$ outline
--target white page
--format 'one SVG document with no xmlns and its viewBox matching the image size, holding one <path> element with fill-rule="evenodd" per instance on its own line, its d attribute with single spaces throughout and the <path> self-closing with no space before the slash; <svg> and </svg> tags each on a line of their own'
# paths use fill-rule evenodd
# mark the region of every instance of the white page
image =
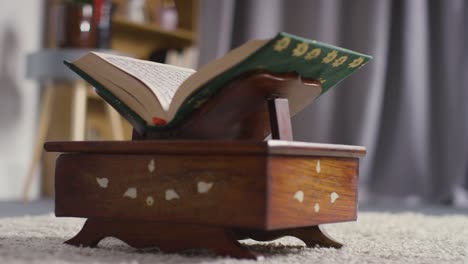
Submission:
<svg viewBox="0 0 468 264">
<path fill-rule="evenodd" d="M 115 66 L 136 78 L 148 86 L 153 91 L 160 101 L 162 108 L 166 111 L 168 111 L 171 102 L 179 86 L 191 75 L 196 72 L 194 70 L 190 69 L 172 66 L 170 65 L 141 60 L 125 57 L 106 54 L 96 53 L 96 54 Z"/>
</svg>

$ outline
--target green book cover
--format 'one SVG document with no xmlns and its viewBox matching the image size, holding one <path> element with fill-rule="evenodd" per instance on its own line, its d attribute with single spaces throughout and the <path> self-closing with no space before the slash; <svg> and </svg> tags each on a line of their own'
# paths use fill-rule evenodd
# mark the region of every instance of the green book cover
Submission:
<svg viewBox="0 0 468 264">
<path fill-rule="evenodd" d="M 145 121 L 104 87 L 74 65 L 66 63 L 70 68 L 94 86 L 99 94 L 112 105 L 133 124 L 137 130 L 142 131 L 146 130 L 161 131 L 168 130 L 176 126 L 186 118 L 226 84 L 241 74 L 254 71 L 262 71 L 276 73 L 295 72 L 305 79 L 315 79 L 321 82 L 322 88 L 321 95 L 370 61 L 371 56 L 316 41 L 303 38 L 282 32 L 269 41 L 265 45 L 248 56 L 240 63 L 230 68 L 221 74 L 213 78 L 195 92 L 181 105 L 172 121 L 164 126 L 148 126 Z"/>
</svg>

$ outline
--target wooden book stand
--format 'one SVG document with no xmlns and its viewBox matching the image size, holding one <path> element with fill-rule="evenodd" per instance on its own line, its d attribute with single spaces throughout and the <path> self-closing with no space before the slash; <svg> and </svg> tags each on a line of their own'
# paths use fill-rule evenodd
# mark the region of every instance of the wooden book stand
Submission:
<svg viewBox="0 0 468 264">
<path fill-rule="evenodd" d="M 204 105 L 187 121 L 168 133 L 134 131 L 134 140 L 119 142 L 50 142 L 45 145 L 46 151 L 65 152 L 58 157 L 56 164 L 56 189 L 55 212 L 57 216 L 88 218 L 82 230 L 66 243 L 78 246 L 96 246 L 105 237 L 117 237 L 135 248 L 158 247 L 165 252 L 176 252 L 192 248 L 208 248 L 218 254 L 241 258 L 256 259 L 258 255 L 240 244 L 237 240 L 249 238 L 261 241 L 269 241 L 285 236 L 294 236 L 305 242 L 308 247 L 319 246 L 340 248 L 341 244 L 333 240 L 320 228 L 319 224 L 356 220 L 357 214 L 357 191 L 359 158 L 366 153 L 363 147 L 293 142 L 288 103 L 282 96 L 282 92 L 296 85 L 305 85 L 320 92 L 320 86 L 315 82 L 304 82 L 295 75 L 276 75 L 260 73 L 238 79 L 225 88 Z M 262 141 L 271 130 L 272 140 Z"/>
</svg>

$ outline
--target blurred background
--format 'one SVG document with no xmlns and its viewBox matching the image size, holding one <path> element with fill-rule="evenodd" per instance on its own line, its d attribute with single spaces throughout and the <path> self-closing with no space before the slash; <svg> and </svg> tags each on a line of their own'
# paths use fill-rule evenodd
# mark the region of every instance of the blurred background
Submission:
<svg viewBox="0 0 468 264">
<path fill-rule="evenodd" d="M 307 0 L 237 0 L 40 0 L 19 0 L 0 2 L 0 201 L 41 200 L 52 209 L 54 154 L 42 153 L 42 142 L 49 140 L 71 140 L 129 139 L 131 127 L 62 65 L 63 59 L 73 59 L 90 50 L 100 50 L 192 68 L 196 68 L 220 56 L 250 39 L 273 37 L 279 30 L 372 55 L 374 60 L 324 95 L 293 119 L 294 140 L 313 142 L 360 145 L 367 147 L 367 156 L 361 160 L 359 193 L 361 204 L 377 208 L 417 208 L 433 206 L 468 209 L 468 165 L 468 107 L 465 101 L 468 97 L 468 2 L 463 0 Z"/>
</svg>

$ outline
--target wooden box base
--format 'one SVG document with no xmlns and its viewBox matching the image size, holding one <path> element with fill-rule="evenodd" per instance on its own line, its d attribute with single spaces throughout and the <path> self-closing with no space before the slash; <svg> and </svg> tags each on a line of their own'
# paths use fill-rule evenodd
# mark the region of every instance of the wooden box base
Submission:
<svg viewBox="0 0 468 264">
<path fill-rule="evenodd" d="M 365 154 L 365 149 L 361 147 L 319 144 L 274 140 L 263 142 L 231 141 L 176 141 L 89 142 L 52 142 L 45 144 L 48 151 L 66 152 L 56 160 L 56 195 L 55 214 L 59 216 L 88 218 L 83 230 L 67 243 L 95 247 L 101 239 L 108 236 L 114 236 L 136 247 L 160 247 L 162 251 L 172 252 L 195 247 L 207 247 L 218 253 L 244 258 L 256 258 L 255 254 L 240 245 L 237 239 L 250 238 L 265 241 L 288 235 L 296 236 L 309 246 L 320 245 L 338 247 L 342 245 L 327 237 L 318 226 L 320 224 L 355 220 L 357 211 L 357 189 L 359 157 Z"/>
</svg>

